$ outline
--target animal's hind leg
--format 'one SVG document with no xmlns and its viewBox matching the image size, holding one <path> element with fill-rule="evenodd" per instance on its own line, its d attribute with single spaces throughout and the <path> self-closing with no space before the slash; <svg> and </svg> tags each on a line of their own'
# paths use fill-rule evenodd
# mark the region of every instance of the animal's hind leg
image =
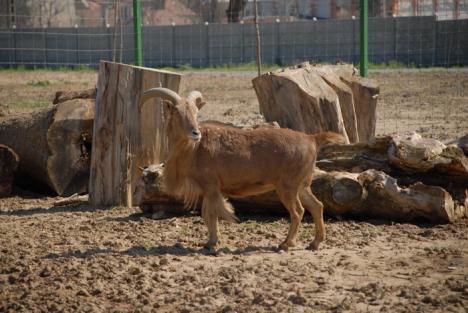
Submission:
<svg viewBox="0 0 468 313">
<path fill-rule="evenodd" d="M 300 193 L 300 198 L 304 206 L 311 214 L 313 218 L 315 226 L 315 237 L 313 241 L 308 247 L 313 250 L 317 250 L 320 244 L 325 238 L 325 227 L 323 217 L 323 204 L 314 196 L 309 187 L 305 187 Z"/>
<path fill-rule="evenodd" d="M 280 244 L 279 249 L 286 250 L 290 247 L 294 247 L 296 244 L 296 239 L 301 221 L 303 217 L 304 210 L 297 194 L 298 193 L 280 188 L 276 190 L 280 199 L 283 204 L 288 210 L 291 218 L 291 222 L 288 234 L 284 242 Z"/>
<path fill-rule="evenodd" d="M 211 193 L 210 195 L 205 195 L 203 199 L 202 212 L 202 216 L 206 225 L 208 229 L 208 241 L 203 245 L 207 248 L 216 248 L 219 244 L 218 212 L 217 207 L 225 205 L 222 195 L 219 193 Z"/>
</svg>

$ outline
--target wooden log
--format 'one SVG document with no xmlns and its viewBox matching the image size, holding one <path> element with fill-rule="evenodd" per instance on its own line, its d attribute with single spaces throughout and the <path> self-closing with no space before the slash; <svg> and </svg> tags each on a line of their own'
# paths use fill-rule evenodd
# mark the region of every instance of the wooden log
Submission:
<svg viewBox="0 0 468 313">
<path fill-rule="evenodd" d="M 453 199 L 447 191 L 440 187 L 434 186 L 428 186 L 418 182 L 405 188 L 399 186 L 396 179 L 382 172 L 374 170 L 368 170 L 361 173 L 345 173 L 339 172 L 323 173 L 313 180 L 312 189 L 315 195 L 324 203 L 327 212 L 336 215 L 348 215 L 356 217 L 373 217 L 399 221 L 411 221 L 423 218 L 434 223 L 449 223 L 455 220 Z"/>
<path fill-rule="evenodd" d="M 275 72 L 266 74 L 252 80 L 260 106 L 260 110 L 267 121 L 277 121 L 281 127 L 289 128 L 309 133 L 314 133 L 324 131 L 333 131 L 347 136 L 350 142 L 367 142 L 375 137 L 376 110 L 379 87 L 374 81 L 359 77 L 352 65 L 311 65 L 304 63 L 297 67 L 285 69 Z"/>
<path fill-rule="evenodd" d="M 338 69 L 341 80 L 347 84 L 352 90 L 354 106 L 357 123 L 357 129 L 359 138 L 359 142 L 368 142 L 375 137 L 375 133 L 377 117 L 377 100 L 379 95 L 380 89 L 378 85 L 375 81 L 359 76 L 356 71 L 351 72 L 343 70 L 344 66 Z"/>
<path fill-rule="evenodd" d="M 316 133 L 326 131 L 331 131 L 339 133 L 348 138 L 348 135 L 345 128 L 338 97 L 334 90 L 326 83 L 318 73 L 302 68 L 294 68 L 278 72 L 265 74 L 253 79 L 253 84 L 260 106 L 260 111 L 268 122 L 277 122 L 282 128 L 289 128 L 308 133 Z"/>
<path fill-rule="evenodd" d="M 56 200 L 53 204 L 54 207 L 58 206 L 62 206 L 80 204 L 87 203 L 88 201 L 88 195 L 81 195 L 75 194 L 69 197 Z"/>
<path fill-rule="evenodd" d="M 359 173 L 368 169 L 376 169 L 388 173 L 392 172 L 391 166 L 388 162 L 388 151 L 392 141 L 392 137 L 387 136 L 376 138 L 367 143 L 356 143 L 349 145 L 344 145 L 332 144 L 325 146 L 320 149 L 317 162 L 317 166 L 322 169 L 328 171 L 343 171 Z"/>
<path fill-rule="evenodd" d="M 66 196 L 76 193 L 86 192 L 89 174 L 90 146 L 94 113 L 94 101 L 90 100 L 77 99 L 61 103 L 56 106 L 34 111 L 33 113 L 11 114 L 0 120 L 0 143 L 10 146 L 20 157 L 20 161 L 18 173 L 20 177 L 19 182 L 40 189 L 47 189 L 61 196 Z"/>
<path fill-rule="evenodd" d="M 421 138 L 417 133 L 409 137 L 382 137 L 376 138 L 368 143 L 360 143 L 349 145 L 329 145 L 322 148 L 318 157 L 317 166 L 326 171 L 345 171 L 358 173 L 370 169 L 380 170 L 396 178 L 405 185 L 412 184 L 419 181 L 429 185 L 436 185 L 448 189 L 452 194 L 459 193 L 468 187 L 468 160 L 461 149 L 454 145 L 446 146 L 438 140 Z"/>
<path fill-rule="evenodd" d="M 316 71 L 329 86 L 333 88 L 338 97 L 346 131 L 349 137 L 349 141 L 352 143 L 359 142 L 358 124 L 356 115 L 355 108 L 353 93 L 352 89 L 345 83 L 341 80 L 340 75 L 329 66 L 315 67 Z"/>
<path fill-rule="evenodd" d="M 75 99 L 95 99 L 97 90 L 96 88 L 92 88 L 90 89 L 79 91 L 57 91 L 55 95 L 55 97 L 52 104 L 56 104 Z"/>
<path fill-rule="evenodd" d="M 435 172 L 440 174 L 463 177 L 468 180 L 468 160 L 461 149 L 455 146 L 448 147 L 438 140 L 433 139 L 423 138 L 418 134 L 415 133 L 408 138 L 394 137 L 388 151 L 388 160 L 391 165 L 409 173 L 420 172 Z"/>
<path fill-rule="evenodd" d="M 368 170 L 361 173 L 335 172 L 326 172 L 318 170 L 312 181 L 312 192 L 324 203 L 326 214 L 341 216 L 345 215 L 362 218 L 372 217 L 400 221 L 411 221 L 417 219 L 425 219 L 435 223 L 446 223 L 453 222 L 456 217 L 454 213 L 454 203 L 450 194 L 440 187 L 428 186 L 421 183 L 417 183 L 406 188 L 398 187 L 397 180 L 380 171 Z M 139 182 L 134 197 L 135 202 L 147 210 L 154 204 L 161 210 L 161 205 L 170 206 L 179 201 L 165 194 L 162 178 L 164 168 L 162 164 L 151 165 L 144 169 L 142 178 Z M 242 207 L 258 212 L 268 210 L 285 210 L 279 200 L 275 192 L 270 192 L 258 196 L 232 199 L 236 208 Z"/>
<path fill-rule="evenodd" d="M 11 194 L 14 176 L 19 164 L 19 157 L 12 149 L 5 145 L 0 144 L 0 197 L 5 197 Z"/>
<path fill-rule="evenodd" d="M 155 87 L 165 87 L 178 92 L 181 75 L 169 72 L 110 62 L 101 61 L 97 86 L 96 107 L 93 136 L 91 170 L 89 185 L 89 203 L 96 206 L 122 205 L 131 206 L 134 187 L 141 174 L 137 169 L 138 165 L 143 165 L 161 162 L 164 158 L 166 151 L 166 141 L 163 108 L 159 99 L 153 99 L 149 101 L 142 107 L 138 106 L 140 95 L 144 90 Z"/>
<path fill-rule="evenodd" d="M 467 155 L 468 157 L 468 134 L 465 135 L 455 140 L 451 141 L 448 142 L 447 145 L 453 145 L 460 148 L 464 153 L 466 157 Z"/>
</svg>

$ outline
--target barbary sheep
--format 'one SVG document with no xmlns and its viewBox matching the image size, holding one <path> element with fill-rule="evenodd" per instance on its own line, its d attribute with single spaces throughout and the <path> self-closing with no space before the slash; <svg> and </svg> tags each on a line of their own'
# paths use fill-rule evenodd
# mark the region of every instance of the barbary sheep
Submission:
<svg viewBox="0 0 468 313">
<path fill-rule="evenodd" d="M 328 132 L 311 135 L 287 129 L 264 127 L 253 129 L 242 129 L 220 123 L 208 123 L 198 126 L 197 113 L 205 103 L 200 92 L 192 91 L 185 100 L 175 92 L 165 88 L 153 88 L 144 92 L 140 100 L 140 105 L 150 98 L 160 97 L 169 112 L 167 128 L 169 150 L 166 158 L 163 181 L 167 193 L 183 200 L 187 207 L 194 207 L 197 203 L 198 199 L 202 197 L 202 216 L 208 229 L 209 237 L 204 247 L 216 248 L 219 243 L 218 218 L 230 221 L 237 221 L 232 207 L 225 197 L 244 197 L 276 190 L 281 201 L 290 213 L 291 223 L 287 237 L 278 247 L 284 250 L 295 246 L 297 234 L 305 209 L 309 211 L 313 217 L 316 231 L 314 240 L 308 247 L 316 250 L 325 237 L 325 227 L 323 219 L 323 205 L 311 192 L 310 187 L 318 149 L 322 145 L 329 142 L 344 143 L 345 139 L 339 134 Z"/>
</svg>

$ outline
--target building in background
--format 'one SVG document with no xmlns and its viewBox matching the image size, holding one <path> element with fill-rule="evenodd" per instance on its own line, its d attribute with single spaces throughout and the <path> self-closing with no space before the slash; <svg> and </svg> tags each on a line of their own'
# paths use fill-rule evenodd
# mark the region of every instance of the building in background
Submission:
<svg viewBox="0 0 468 313">
<path fill-rule="evenodd" d="M 115 7 L 119 4 L 120 19 L 119 24 L 126 26 L 132 25 L 133 17 L 132 0 L 0 0 L 0 28 L 55 27 L 112 27 L 116 21 Z M 142 6 L 142 19 L 143 25 L 181 25 L 186 24 L 238 22 L 252 22 L 254 13 L 253 0 L 141 0 Z M 273 22 L 277 20 L 284 22 L 306 19 L 347 19 L 359 16 L 359 0 L 258 0 L 258 11 L 261 22 Z M 369 17 L 411 16 L 437 16 L 439 20 L 468 18 L 468 0 L 369 0 Z"/>
<path fill-rule="evenodd" d="M 257 0 L 258 6 L 258 13 L 262 21 L 273 20 L 268 17 L 275 17 L 282 21 L 286 21 L 315 18 L 320 19 L 329 19 L 333 18 L 346 19 L 359 16 L 359 0 Z M 451 19 L 468 18 L 468 1 L 464 0 L 369 0 L 369 17 L 375 17 L 408 16 L 430 16 L 435 15 L 439 19 Z M 231 4 L 245 2 L 240 13 L 240 20 L 251 20 L 254 13 L 253 4 L 253 0 L 231 0 Z"/>
<path fill-rule="evenodd" d="M 74 24 L 75 14 L 75 0 L 0 0 L 0 27 L 5 28 L 10 28 L 14 26 L 20 28 L 56 27 L 68 27 Z"/>
</svg>

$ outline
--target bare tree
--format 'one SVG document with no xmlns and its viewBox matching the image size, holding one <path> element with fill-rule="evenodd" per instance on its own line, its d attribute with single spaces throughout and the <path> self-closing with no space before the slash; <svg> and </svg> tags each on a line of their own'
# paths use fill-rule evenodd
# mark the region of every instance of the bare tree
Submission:
<svg viewBox="0 0 468 313">
<path fill-rule="evenodd" d="M 229 23 L 235 23 L 239 22 L 240 18 L 240 12 L 244 10 L 245 6 L 246 6 L 247 0 L 230 0 L 228 9 L 226 11 L 227 18 Z"/>
<path fill-rule="evenodd" d="M 40 22 L 41 26 L 51 27 L 54 22 L 57 22 L 59 16 L 65 12 L 70 4 L 70 1 L 58 0 L 43 0 L 41 5 L 39 9 L 40 11 Z"/>
</svg>

